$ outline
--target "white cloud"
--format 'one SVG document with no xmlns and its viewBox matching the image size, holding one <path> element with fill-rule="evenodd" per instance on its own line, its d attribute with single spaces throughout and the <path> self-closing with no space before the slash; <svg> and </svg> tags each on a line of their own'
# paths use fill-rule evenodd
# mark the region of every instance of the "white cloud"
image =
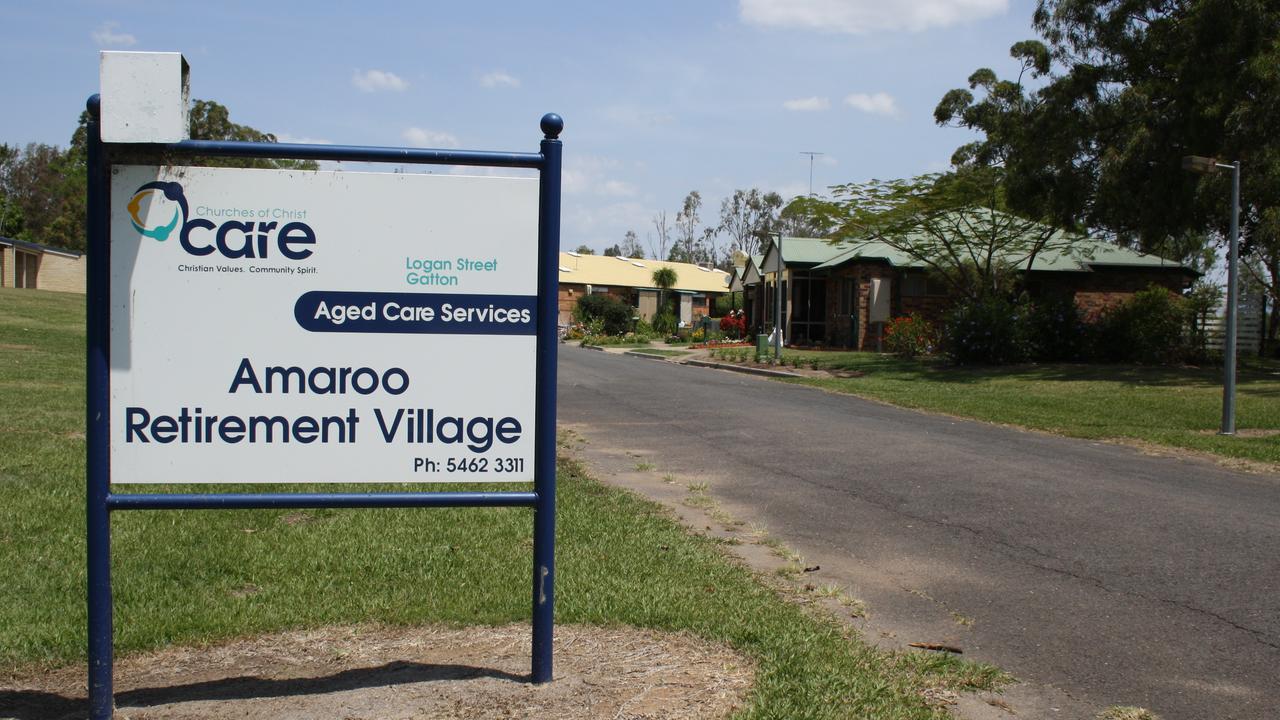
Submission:
<svg viewBox="0 0 1280 720">
<path fill-rule="evenodd" d="M 498 70 L 487 74 L 480 78 L 480 84 L 484 87 L 488 88 L 503 87 L 510 87 L 515 88 L 520 86 L 520 80 L 517 78 L 503 71 Z"/>
<path fill-rule="evenodd" d="M 898 110 L 895 99 L 886 93 L 878 92 L 873 94 L 857 93 L 847 96 L 844 101 L 846 105 L 870 114 L 893 115 L 897 114 Z"/>
<path fill-rule="evenodd" d="M 824 97 L 813 96 L 812 97 L 788 100 L 783 102 L 783 106 L 786 110 L 793 111 L 820 111 L 828 109 L 830 104 L 828 98 Z"/>
<path fill-rule="evenodd" d="M 563 217 L 562 247 L 572 248 L 584 243 L 593 247 L 603 248 L 622 241 L 626 230 L 636 231 L 647 252 L 646 229 L 651 229 L 652 210 L 639 202 L 623 201 L 600 205 L 578 202 L 566 205 Z"/>
<path fill-rule="evenodd" d="M 577 195 L 591 195 L 607 197 L 635 197 L 638 193 L 634 186 L 622 180 L 610 177 L 619 167 L 619 163 L 615 160 L 598 156 L 576 154 L 566 163 L 562 173 L 562 186 L 566 194 Z"/>
<path fill-rule="evenodd" d="M 296 136 L 290 133 L 285 132 L 276 134 L 277 142 L 285 143 L 308 144 L 324 145 L 333 144 L 332 140 L 300 136 Z"/>
<path fill-rule="evenodd" d="M 393 73 L 386 71 L 373 69 L 362 72 L 358 70 L 353 74 L 352 83 L 363 92 L 391 91 L 401 92 L 408 87 L 408 83 Z"/>
<path fill-rule="evenodd" d="M 601 112 L 603 119 L 623 129 L 648 130 L 658 127 L 673 124 L 676 120 L 675 115 L 668 112 L 654 110 L 631 104 L 621 104 L 605 107 Z"/>
<path fill-rule="evenodd" d="M 597 191 L 601 195 L 613 197 L 629 197 L 637 195 L 636 189 L 630 184 L 620 180 L 615 180 L 611 179 L 605 181 L 598 186 Z"/>
<path fill-rule="evenodd" d="M 898 30 L 919 31 L 934 27 L 942 27 L 1004 13 L 1008 8 L 1008 0 L 897 0 L 893 3 L 882 0 L 739 0 L 739 15 L 748 24 L 765 27 L 813 30 L 830 33 L 864 34 L 869 32 Z"/>
<path fill-rule="evenodd" d="M 429 148 L 455 148 L 460 145 L 457 137 L 449 133 L 414 127 L 410 127 L 403 132 L 403 138 L 413 146 Z"/>
<path fill-rule="evenodd" d="M 100 46 L 118 46 L 127 47 L 135 45 L 138 41 L 133 34 L 117 32 L 119 22 L 109 21 L 101 24 L 91 35 L 93 40 Z"/>
</svg>

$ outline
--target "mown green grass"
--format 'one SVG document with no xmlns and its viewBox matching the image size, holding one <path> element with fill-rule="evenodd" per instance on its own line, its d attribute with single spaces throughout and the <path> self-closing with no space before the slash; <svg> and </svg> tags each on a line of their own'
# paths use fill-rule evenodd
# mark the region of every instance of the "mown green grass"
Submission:
<svg viewBox="0 0 1280 720">
<path fill-rule="evenodd" d="M 806 378 L 795 382 L 886 401 L 901 406 L 958 415 L 1083 438 L 1135 440 L 1267 463 L 1280 462 L 1280 372 L 1268 364 L 1244 365 L 1238 373 L 1237 436 L 1217 436 L 1221 421 L 1222 377 L 1221 368 L 1055 364 L 996 367 L 953 367 L 936 360 L 904 360 L 872 353 L 787 351 L 785 358 L 802 358 L 822 368 L 861 371 L 864 376 L 848 378 Z"/>
<path fill-rule="evenodd" d="M 585 340 L 580 343 L 582 347 L 626 348 L 645 348 L 650 347 L 649 341 L 639 342 L 622 342 L 602 341 L 590 342 Z"/>
<path fill-rule="evenodd" d="M 520 509 L 460 509 L 456 510 L 242 511 L 121 512 L 112 517 L 116 652 L 131 653 L 176 643 L 199 643 L 259 632 L 355 622 L 497 624 L 528 620 L 531 600 L 531 513 Z M 689 534 L 659 505 L 595 482 L 572 461 L 564 461 L 559 476 L 557 622 L 637 626 L 687 632 L 735 646 L 758 664 L 757 680 L 742 718 L 945 718 L 949 714 L 924 703 L 921 687 L 991 688 L 1004 680 L 999 670 L 932 653 L 885 653 L 869 648 L 833 619 L 790 600 L 724 554 L 713 539 Z M 28 291 L 0 290 L 0 568 L 0 674 L 84 661 L 85 645 L 83 510 L 83 347 L 82 298 Z M 303 490 L 316 488 L 222 487 L 218 490 Z"/>
</svg>

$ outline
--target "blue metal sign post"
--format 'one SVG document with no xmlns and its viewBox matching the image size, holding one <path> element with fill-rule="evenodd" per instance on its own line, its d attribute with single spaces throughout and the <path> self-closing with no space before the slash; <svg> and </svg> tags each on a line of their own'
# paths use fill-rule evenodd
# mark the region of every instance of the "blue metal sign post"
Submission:
<svg viewBox="0 0 1280 720">
<path fill-rule="evenodd" d="M 530 507 L 534 510 L 531 680 L 535 683 L 548 683 L 553 677 L 553 647 L 556 459 L 555 454 L 556 385 L 561 168 L 563 119 L 551 113 L 540 120 L 544 136 L 538 153 L 523 153 L 190 140 L 149 147 L 170 158 L 203 156 L 527 168 L 539 170 L 539 192 L 534 477 L 533 492 L 275 493 L 215 494 L 115 494 L 111 492 L 110 441 L 110 249 L 109 228 L 111 145 L 101 142 L 101 100 L 96 94 L 89 99 L 87 211 L 88 258 L 86 363 L 88 686 L 90 720 L 109 720 L 113 713 L 113 639 L 110 552 L 110 513 L 115 510 L 369 508 Z"/>
</svg>

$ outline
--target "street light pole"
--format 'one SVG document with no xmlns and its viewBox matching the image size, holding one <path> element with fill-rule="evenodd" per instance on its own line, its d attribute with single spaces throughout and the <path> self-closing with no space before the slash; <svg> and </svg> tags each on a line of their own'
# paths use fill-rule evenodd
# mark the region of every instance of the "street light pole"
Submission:
<svg viewBox="0 0 1280 720">
<path fill-rule="evenodd" d="M 1226 337 L 1224 349 L 1224 392 L 1222 420 L 1220 435 L 1235 435 L 1235 408 L 1237 340 L 1238 282 L 1238 248 L 1240 192 L 1240 160 L 1231 164 L 1233 180 L 1232 190 L 1229 250 Z"/>
<path fill-rule="evenodd" d="M 1231 214 L 1228 259 L 1226 323 L 1224 343 L 1224 366 L 1222 416 L 1219 435 L 1235 435 L 1235 406 L 1237 349 L 1238 279 L 1238 254 L 1241 164 L 1238 160 L 1230 164 L 1220 163 L 1214 158 L 1195 156 L 1184 156 L 1182 160 L 1182 169 L 1199 173 L 1214 173 L 1221 169 L 1230 169 L 1232 174 Z"/>
<path fill-rule="evenodd" d="M 775 265 L 775 306 L 774 329 L 775 333 L 774 342 L 774 355 L 776 363 L 780 363 L 783 339 L 782 308 L 782 278 L 784 265 L 782 251 L 782 232 L 776 234 L 776 249 L 777 259 Z"/>
</svg>

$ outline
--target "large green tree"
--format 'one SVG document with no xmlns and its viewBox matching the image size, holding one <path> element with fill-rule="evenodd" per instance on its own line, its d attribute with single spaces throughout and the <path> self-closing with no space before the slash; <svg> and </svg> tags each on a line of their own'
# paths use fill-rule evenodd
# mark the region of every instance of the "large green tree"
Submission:
<svg viewBox="0 0 1280 720">
<path fill-rule="evenodd" d="M 1064 251 L 1076 244 L 1076 237 L 1055 228 L 1052 224 L 1008 211 L 1003 171 L 1000 167 L 963 167 L 951 173 L 926 175 L 907 180 L 873 181 L 833 186 L 831 199 L 811 199 L 806 208 L 810 221 L 832 229 L 828 237 L 854 244 L 880 243 L 911 259 L 949 287 L 954 295 L 975 299 L 992 293 L 1008 294 L 1018 289 L 1022 269 L 1034 268 L 1036 260 L 1047 251 Z"/>
<path fill-rule="evenodd" d="M 20 150 L 6 145 L 0 155 L 0 235 L 76 250 L 84 250 L 85 176 L 83 153 L 44 144 L 30 144 Z"/>
<path fill-rule="evenodd" d="M 1270 0 L 1039 0 L 1032 22 L 1041 39 L 1018 42 L 1010 52 L 1022 67 L 1016 77 L 1002 78 L 986 67 L 970 75 L 967 87 L 949 91 L 935 109 L 937 122 L 979 130 L 981 138 L 958 149 L 952 160 L 961 166 L 1000 166 L 1006 174 L 1009 207 L 1031 217 L 1045 217 L 1064 227 L 1108 231 L 1119 241 L 1173 257 L 1192 258 L 1201 252 L 1206 235 L 1224 236 L 1229 222 L 1229 175 L 1195 176 L 1180 170 L 1180 157 L 1191 154 L 1243 161 L 1242 226 L 1245 248 L 1266 269 L 1271 297 L 1280 298 L 1280 139 L 1274 129 L 1280 126 L 1280 4 Z"/>
</svg>

